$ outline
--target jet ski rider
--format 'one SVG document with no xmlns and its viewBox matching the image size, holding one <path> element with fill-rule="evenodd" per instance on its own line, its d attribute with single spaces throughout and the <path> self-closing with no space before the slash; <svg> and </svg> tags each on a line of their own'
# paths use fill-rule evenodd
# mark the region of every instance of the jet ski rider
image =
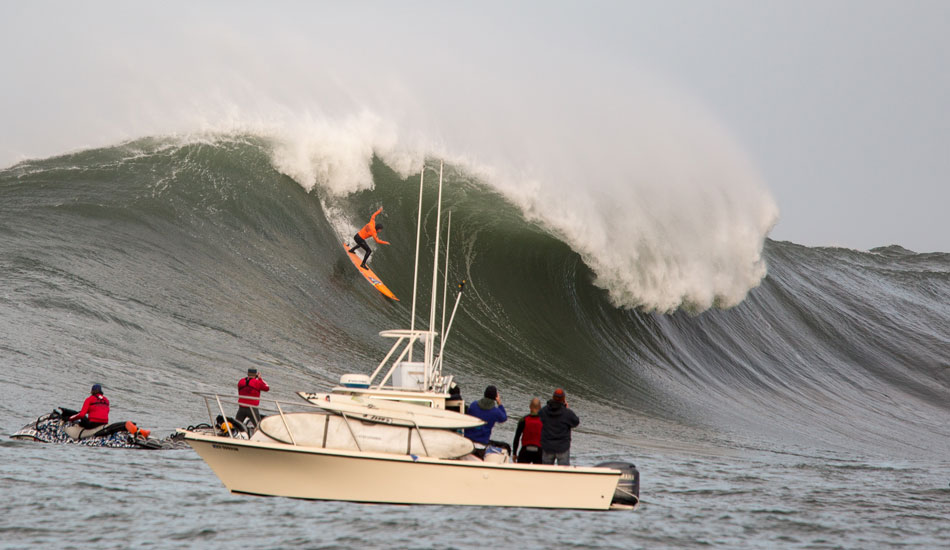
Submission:
<svg viewBox="0 0 950 550">
<path fill-rule="evenodd" d="M 78 420 L 80 425 L 85 429 L 93 428 L 107 424 L 108 420 L 110 407 L 109 400 L 103 395 L 101 385 L 97 383 L 91 387 L 91 395 L 85 399 L 81 410 L 73 416 L 69 417 L 68 421 L 73 422 Z"/>
</svg>

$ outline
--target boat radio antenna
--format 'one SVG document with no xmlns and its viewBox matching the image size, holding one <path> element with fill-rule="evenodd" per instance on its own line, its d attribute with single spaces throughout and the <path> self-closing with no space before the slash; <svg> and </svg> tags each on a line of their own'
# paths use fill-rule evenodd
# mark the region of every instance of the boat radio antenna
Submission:
<svg viewBox="0 0 950 550">
<path fill-rule="evenodd" d="M 441 376 L 443 361 L 443 353 L 446 342 L 452 327 L 457 310 L 466 282 L 466 280 L 462 280 L 458 285 L 458 292 L 454 306 L 450 317 L 448 326 L 445 330 L 445 332 L 440 341 L 440 349 L 437 361 L 437 371 Z"/>
<path fill-rule="evenodd" d="M 448 286 L 449 266 L 449 256 L 451 231 L 452 211 L 448 211 L 446 246 L 444 268 L 444 285 L 442 307 L 442 318 L 440 336 L 440 340 L 444 340 L 446 328 L 447 291 Z M 441 349 L 444 348 L 444 342 L 440 348 L 439 354 L 441 355 Z"/>
<path fill-rule="evenodd" d="M 438 252 L 441 222 L 441 205 L 444 161 L 440 161 L 439 182 L 434 253 L 431 300 L 430 305 L 429 334 L 426 340 L 424 366 L 424 387 L 428 388 L 432 382 L 431 376 L 435 373 L 431 373 L 433 358 L 433 335 L 435 323 L 437 292 L 437 281 L 439 258 Z"/>
<path fill-rule="evenodd" d="M 425 165 L 424 160 L 420 175 L 419 202 L 417 213 L 417 230 L 415 256 L 412 305 L 411 312 L 410 331 L 414 331 L 416 315 L 416 297 L 418 280 L 419 262 L 420 237 L 421 233 L 422 206 Z M 408 361 L 412 361 L 412 348 L 414 339 L 410 339 L 408 354 Z"/>
</svg>

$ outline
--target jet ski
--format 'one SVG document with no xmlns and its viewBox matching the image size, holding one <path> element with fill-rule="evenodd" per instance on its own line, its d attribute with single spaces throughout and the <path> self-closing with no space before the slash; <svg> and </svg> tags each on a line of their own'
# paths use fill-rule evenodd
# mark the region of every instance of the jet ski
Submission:
<svg viewBox="0 0 950 550">
<path fill-rule="evenodd" d="M 95 447 L 159 449 L 167 447 L 162 441 L 150 438 L 150 431 L 139 428 L 133 421 L 119 422 L 85 429 L 77 423 L 66 420 L 77 412 L 63 408 L 59 408 L 50 413 L 43 415 L 10 436 L 15 439 L 52 443 L 72 444 Z"/>
</svg>

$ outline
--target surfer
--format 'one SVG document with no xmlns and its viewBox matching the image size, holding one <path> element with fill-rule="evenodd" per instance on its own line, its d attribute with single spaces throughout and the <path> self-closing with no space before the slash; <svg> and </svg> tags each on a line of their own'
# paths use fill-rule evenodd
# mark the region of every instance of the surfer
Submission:
<svg viewBox="0 0 950 550">
<path fill-rule="evenodd" d="M 110 408 L 109 401 L 103 394 L 102 389 L 100 384 L 97 383 L 92 386 L 90 396 L 86 398 L 80 411 L 67 419 L 72 423 L 78 420 L 80 425 L 85 429 L 93 428 L 107 424 Z"/>
<path fill-rule="evenodd" d="M 246 377 L 239 380 L 238 385 L 238 394 L 243 397 L 238 399 L 239 409 L 234 419 L 246 423 L 249 418 L 255 427 L 259 424 L 261 417 L 258 408 L 260 395 L 261 391 L 268 392 L 269 388 L 266 382 L 262 379 L 262 375 L 254 368 L 249 368 Z"/>
<path fill-rule="evenodd" d="M 512 447 L 512 452 L 518 463 L 542 464 L 541 440 L 542 422 L 539 415 L 541 406 L 539 398 L 533 398 L 529 405 L 529 414 L 520 419 L 517 425 Z M 522 447 L 519 454 L 519 443 Z"/>
<path fill-rule="evenodd" d="M 368 269 L 366 263 L 372 251 L 365 240 L 372 237 L 377 243 L 382 244 L 389 245 L 390 243 L 379 238 L 378 231 L 383 229 L 383 224 L 377 224 L 375 221 L 376 216 L 384 209 L 381 206 L 377 211 L 373 213 L 369 222 L 353 237 L 357 244 L 348 251 L 353 254 L 359 248 L 365 249 L 365 254 L 362 260 L 360 267 L 364 269 Z"/>
</svg>

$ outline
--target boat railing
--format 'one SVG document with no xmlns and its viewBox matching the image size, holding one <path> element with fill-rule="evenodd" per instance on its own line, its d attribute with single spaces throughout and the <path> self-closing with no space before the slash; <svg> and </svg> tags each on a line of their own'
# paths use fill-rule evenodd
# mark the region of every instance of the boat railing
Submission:
<svg viewBox="0 0 950 550">
<path fill-rule="evenodd" d="M 290 402 L 273 399 L 253 397 L 259 400 L 259 404 L 253 406 L 256 410 L 279 414 L 286 430 L 291 439 L 292 444 L 297 445 L 296 441 L 287 421 L 282 405 L 300 409 L 308 409 L 314 412 L 327 412 L 317 405 L 308 403 Z M 225 404 L 233 406 L 247 406 L 239 402 L 240 399 L 249 399 L 249 396 L 236 396 L 205 392 L 192 392 L 204 399 L 209 418 L 210 426 L 216 426 L 214 409 L 218 412 L 222 418 L 226 419 L 233 416 L 225 412 Z M 225 426 L 228 437 L 237 438 L 230 422 L 225 422 Z"/>
<path fill-rule="evenodd" d="M 248 399 L 248 396 L 236 396 L 205 392 L 192 392 L 204 399 L 209 418 L 209 425 L 217 427 L 214 410 L 216 410 L 225 421 L 223 424 L 225 429 L 221 435 L 234 439 L 239 439 L 231 423 L 226 420 L 230 417 L 225 410 L 225 405 L 238 406 L 247 406 L 239 403 L 239 399 Z M 252 406 L 259 411 L 275 413 L 279 415 L 285 429 L 291 440 L 291 445 L 298 446 L 297 440 L 294 436 L 286 417 L 283 405 L 299 410 L 293 412 L 318 412 L 322 414 L 336 414 L 315 404 L 310 403 L 290 402 L 273 399 L 254 397 L 260 404 Z M 363 450 L 353 428 L 350 424 L 351 418 L 345 413 L 341 412 L 337 415 L 343 418 L 346 426 L 358 450 Z M 412 426 L 405 426 L 416 432 L 427 456 L 429 454 L 424 435 L 416 421 L 411 419 Z M 255 429 L 260 429 L 259 424 Z"/>
</svg>

